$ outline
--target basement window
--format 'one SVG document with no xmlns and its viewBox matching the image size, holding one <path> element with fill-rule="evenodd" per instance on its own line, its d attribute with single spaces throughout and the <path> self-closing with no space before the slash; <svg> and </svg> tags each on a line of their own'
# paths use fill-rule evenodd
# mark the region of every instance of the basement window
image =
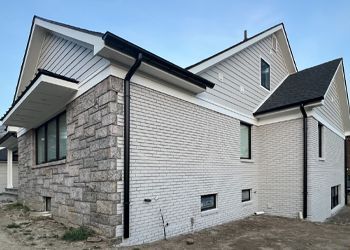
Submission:
<svg viewBox="0 0 350 250">
<path fill-rule="evenodd" d="M 339 203 L 339 193 L 340 185 L 336 185 L 338 186 L 333 186 L 331 189 L 331 209 L 332 209 L 338 205 Z"/>
<path fill-rule="evenodd" d="M 201 198 L 201 211 L 205 211 L 213 209 L 217 208 L 216 207 L 216 194 L 210 194 L 208 195 L 202 195 Z"/>
<path fill-rule="evenodd" d="M 262 85 L 265 89 L 270 90 L 270 66 L 265 60 L 261 59 L 261 87 Z"/>
<path fill-rule="evenodd" d="M 51 197 L 44 197 L 45 205 L 45 211 L 51 211 Z"/>
<path fill-rule="evenodd" d="M 37 164 L 40 164 L 53 161 L 61 160 L 66 158 L 66 146 L 67 134 L 66 117 L 66 113 L 63 113 L 58 116 L 50 120 L 36 129 L 36 160 Z"/>
<path fill-rule="evenodd" d="M 251 189 L 246 189 L 242 190 L 242 202 L 246 202 L 251 200 Z"/>
</svg>

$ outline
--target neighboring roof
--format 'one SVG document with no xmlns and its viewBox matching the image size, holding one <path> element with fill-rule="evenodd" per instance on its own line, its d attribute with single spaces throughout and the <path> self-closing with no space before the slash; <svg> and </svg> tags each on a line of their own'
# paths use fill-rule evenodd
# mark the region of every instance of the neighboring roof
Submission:
<svg viewBox="0 0 350 250">
<path fill-rule="evenodd" d="M 161 70 L 165 71 L 180 78 L 190 82 L 202 88 L 207 88 L 205 87 L 214 88 L 215 84 L 191 72 L 160 57 L 142 48 L 119 37 L 110 32 L 106 32 L 102 38 L 107 46 L 119 51 L 132 57 L 137 58 L 138 54 L 142 53 L 143 57 L 142 61 Z"/>
<path fill-rule="evenodd" d="M 246 43 L 257 37 L 258 37 L 269 31 L 274 29 L 279 26 L 281 26 L 282 27 L 285 34 L 288 46 L 295 68 L 297 69 L 295 61 L 294 56 L 291 49 L 287 35 L 285 31 L 285 28 L 283 23 L 280 23 L 267 29 L 259 33 L 240 42 L 217 53 L 198 62 L 194 64 L 187 67 L 185 68 L 189 70 L 199 65 L 228 51 Z"/>
<path fill-rule="evenodd" d="M 323 100 L 329 86 L 342 59 L 339 58 L 298 72 L 288 76 L 284 81 L 257 110 L 253 115 L 259 115 L 265 113 L 279 110 L 296 106 L 302 104 L 308 104 L 314 102 Z"/>
<path fill-rule="evenodd" d="M 63 80 L 75 83 L 79 83 L 77 80 L 60 75 L 46 70 L 40 69 L 38 69 L 38 71 L 34 79 L 30 81 L 30 82 L 26 87 L 19 97 L 13 102 L 11 106 L 6 112 L 0 119 L 1 122 L 6 116 L 8 114 L 27 92 L 38 79 L 41 75 L 51 76 L 52 77 Z"/>
</svg>

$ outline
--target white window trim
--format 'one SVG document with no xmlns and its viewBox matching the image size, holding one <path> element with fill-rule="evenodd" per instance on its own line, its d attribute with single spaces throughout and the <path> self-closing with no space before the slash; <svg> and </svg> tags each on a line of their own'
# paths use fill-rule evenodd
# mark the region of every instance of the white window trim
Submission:
<svg viewBox="0 0 350 250">
<path fill-rule="evenodd" d="M 263 89 L 269 93 L 271 92 L 271 77 L 272 67 L 270 61 L 266 59 L 267 58 L 262 55 L 260 55 L 259 62 L 259 86 Z M 263 86 L 262 86 L 261 69 L 261 60 L 263 60 L 269 65 L 270 71 L 270 81 L 269 85 L 270 89 L 268 89 Z"/>
</svg>

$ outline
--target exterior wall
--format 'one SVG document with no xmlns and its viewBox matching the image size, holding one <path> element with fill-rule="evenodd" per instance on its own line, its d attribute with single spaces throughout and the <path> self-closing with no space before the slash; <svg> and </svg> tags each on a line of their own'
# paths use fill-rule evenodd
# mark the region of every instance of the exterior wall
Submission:
<svg viewBox="0 0 350 250">
<path fill-rule="evenodd" d="M 99 56 L 93 56 L 93 50 L 85 47 L 77 43 L 78 42 L 71 41 L 59 36 L 51 34 L 48 34 L 45 39 L 42 46 L 38 63 L 37 68 L 41 68 L 62 75 L 81 81 L 85 79 L 96 71 L 100 68 L 108 64 L 109 61 Z"/>
<path fill-rule="evenodd" d="M 309 135 L 308 142 L 308 165 L 309 177 L 308 181 L 309 219 L 313 221 L 323 221 L 337 212 L 340 208 L 344 206 L 345 197 L 344 196 L 344 139 L 339 136 L 326 127 L 324 127 L 323 138 L 324 146 L 323 150 L 325 158 L 321 159 L 318 156 L 318 121 L 313 118 L 308 118 L 308 131 Z M 331 210 L 331 186 L 341 185 L 340 192 L 340 203 L 338 206 Z"/>
<path fill-rule="evenodd" d="M 257 156 L 257 146 L 254 139 L 252 142 L 253 160 L 252 162 L 241 162 L 239 145 L 240 131 L 239 121 L 229 117 L 136 84 L 132 84 L 131 91 L 131 210 L 130 239 L 126 240 L 123 244 L 135 244 L 163 239 L 163 231 L 160 208 L 167 226 L 166 231 L 169 237 L 201 229 L 237 219 L 253 214 L 258 208 L 257 178 L 258 172 L 258 167 L 254 160 Z M 217 193 L 217 209 L 201 212 L 200 195 Z M 252 202 L 241 203 L 241 190 L 252 188 Z M 256 128 L 252 127 L 252 137 L 256 137 Z M 151 203 L 146 203 L 143 199 L 151 199 Z M 122 181 L 118 189 L 122 189 Z M 118 233 L 122 233 L 121 226 Z"/>
<path fill-rule="evenodd" d="M 337 93 L 337 88 L 336 81 L 334 81 L 330 86 L 328 91 L 325 97 L 324 104 L 322 107 L 315 108 L 315 112 L 323 119 L 340 131 L 342 133 L 344 133 L 343 119 L 342 118 L 341 112 L 340 99 Z"/>
<path fill-rule="evenodd" d="M 303 191 L 303 126 L 302 119 L 296 119 L 287 121 L 270 124 L 258 127 L 258 150 L 259 172 L 258 176 L 259 182 L 259 210 L 271 215 L 290 217 L 295 218 L 298 216 L 298 212 L 302 211 L 303 201 L 302 197 Z"/>
<path fill-rule="evenodd" d="M 276 52 L 271 53 L 272 43 L 272 35 L 241 51 L 229 58 L 203 71 L 199 75 L 211 81 L 216 84 L 213 89 L 209 89 L 198 97 L 204 98 L 223 106 L 245 114 L 250 116 L 265 99 L 282 81 L 288 74 L 280 47 Z M 271 90 L 269 91 L 262 87 L 260 82 L 261 58 L 270 64 L 271 73 L 270 86 Z M 223 82 L 219 80 L 218 75 L 219 73 L 223 74 L 224 80 Z M 245 89 L 242 94 L 241 87 Z"/>
<path fill-rule="evenodd" d="M 121 113 L 122 107 L 117 101 L 118 92 L 123 88 L 120 80 L 113 77 L 109 77 L 75 100 L 67 106 L 67 159 L 62 161 L 47 164 L 35 165 L 35 133 L 32 129 L 19 138 L 18 146 L 19 158 L 19 200 L 33 209 L 41 211 L 45 209 L 43 196 L 52 197 L 52 214 L 56 220 L 69 225 L 86 225 L 109 237 L 115 237 L 116 226 L 121 223 L 121 217 L 117 215 L 117 205 L 121 199 L 116 183 L 121 177 L 121 172 L 116 170 L 117 161 L 120 157 L 120 150 L 116 144 L 120 131 L 117 125 L 117 116 Z"/>
<path fill-rule="evenodd" d="M 6 187 L 7 187 L 7 162 L 0 162 L 0 193 L 4 192 Z M 18 187 L 18 166 L 17 162 L 13 162 L 13 170 L 12 168 L 13 174 L 13 186 L 14 188 Z"/>
</svg>

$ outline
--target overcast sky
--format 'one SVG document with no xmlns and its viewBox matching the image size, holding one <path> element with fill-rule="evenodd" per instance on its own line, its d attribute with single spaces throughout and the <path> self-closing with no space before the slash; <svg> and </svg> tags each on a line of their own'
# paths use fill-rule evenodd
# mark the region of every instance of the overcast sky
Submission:
<svg viewBox="0 0 350 250">
<path fill-rule="evenodd" d="M 287 1 L 236 1 L 176 0 L 170 1 L 160 0 L 146 1 L 108 0 L 68 0 L 42 0 L 20 1 L 1 1 L 0 12 L 1 19 L 0 26 L 0 117 L 9 108 L 12 102 L 22 60 L 33 16 L 35 15 L 80 27 L 102 32 L 110 31 L 174 63 L 184 67 L 192 64 L 232 45 L 242 40 L 243 36 L 243 30 L 247 29 L 250 36 L 279 23 L 284 22 L 294 56 L 299 70 L 309 67 L 340 57 L 344 57 L 345 71 L 348 80 L 350 75 L 350 1 Z"/>
</svg>

